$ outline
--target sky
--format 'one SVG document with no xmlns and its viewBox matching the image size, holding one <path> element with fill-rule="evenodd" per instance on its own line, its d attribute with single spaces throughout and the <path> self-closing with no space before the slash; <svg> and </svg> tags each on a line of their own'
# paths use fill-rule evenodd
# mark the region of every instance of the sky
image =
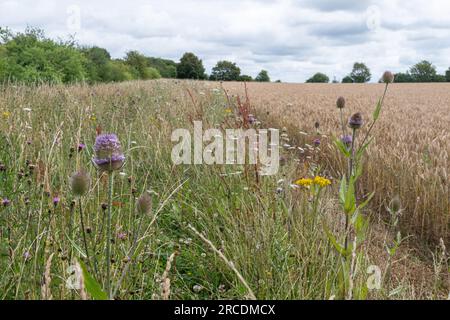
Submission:
<svg viewBox="0 0 450 320">
<path fill-rule="evenodd" d="M 255 76 L 262 69 L 268 70 L 272 80 L 280 79 L 284 82 L 303 82 L 318 71 L 339 80 L 350 72 L 354 62 L 365 62 L 372 71 L 373 81 L 377 81 L 385 69 L 403 73 L 420 60 L 430 60 L 442 74 L 450 67 L 450 1 L 434 0 L 411 0 L 407 1 L 387 0 L 222 0 L 94 0 L 0 0 L 0 26 L 7 26 L 16 31 L 23 31 L 28 25 L 44 29 L 48 37 L 66 39 L 72 34 L 80 45 L 95 45 L 106 48 L 114 58 L 122 58 L 128 50 L 137 50 L 147 55 L 172 59 L 178 61 L 184 52 L 194 52 L 202 59 L 208 74 L 218 60 L 228 60 L 236 62 L 244 74 Z"/>
</svg>

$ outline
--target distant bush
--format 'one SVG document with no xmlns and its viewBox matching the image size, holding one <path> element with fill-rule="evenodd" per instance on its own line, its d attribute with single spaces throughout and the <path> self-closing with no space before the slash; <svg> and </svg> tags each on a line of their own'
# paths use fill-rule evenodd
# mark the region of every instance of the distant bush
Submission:
<svg viewBox="0 0 450 320">
<path fill-rule="evenodd" d="M 178 63 L 177 68 L 177 77 L 181 79 L 194 79 L 203 80 L 207 78 L 203 64 L 202 60 L 198 58 L 195 54 L 188 52 L 181 57 L 179 65 Z"/>
<path fill-rule="evenodd" d="M 261 70 L 260 72 L 255 79 L 255 81 L 262 82 L 270 82 L 270 78 L 268 74 L 268 71 L 264 70 Z"/>
<path fill-rule="evenodd" d="M 314 74 L 313 76 L 306 81 L 306 83 L 327 83 L 329 82 L 329 78 L 328 76 L 324 74 L 319 72 L 319 73 Z"/>
</svg>

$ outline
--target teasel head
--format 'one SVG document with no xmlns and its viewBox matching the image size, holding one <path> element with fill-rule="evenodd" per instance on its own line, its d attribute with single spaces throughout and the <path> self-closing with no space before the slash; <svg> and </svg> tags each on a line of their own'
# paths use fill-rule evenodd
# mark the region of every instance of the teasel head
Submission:
<svg viewBox="0 0 450 320">
<path fill-rule="evenodd" d="M 346 102 L 344 97 L 341 96 L 337 99 L 336 104 L 336 105 L 338 109 L 342 109 L 346 106 L 345 105 Z"/>
<path fill-rule="evenodd" d="M 394 81 L 394 75 L 393 73 L 389 71 L 385 71 L 382 77 L 382 81 L 387 84 L 395 82 Z"/>
<path fill-rule="evenodd" d="M 75 196 L 81 196 L 85 195 L 89 188 L 90 184 L 90 178 L 88 174 L 84 170 L 80 170 L 72 175 L 70 179 L 70 184 L 72 191 Z"/>
<path fill-rule="evenodd" d="M 358 129 L 362 127 L 363 123 L 363 119 L 361 113 L 358 112 L 354 114 L 350 117 L 348 124 L 350 128 L 354 129 Z"/>
<path fill-rule="evenodd" d="M 320 125 L 320 124 L 317 120 L 314 125 L 314 126 L 316 130 L 319 129 Z"/>
<path fill-rule="evenodd" d="M 150 214 L 150 213 L 152 209 L 152 199 L 148 192 L 144 192 L 138 199 L 136 205 L 136 209 L 139 214 L 143 215 Z"/>
<path fill-rule="evenodd" d="M 94 155 L 93 161 L 97 168 L 101 171 L 105 171 L 110 173 L 113 171 L 121 169 L 125 161 L 125 157 L 122 151 L 120 142 L 115 134 L 101 134 L 97 136 L 94 147 L 95 157 Z"/>
<path fill-rule="evenodd" d="M 353 139 L 352 135 L 343 135 L 345 136 L 341 136 L 341 141 L 346 147 L 350 147 L 352 143 Z"/>
<path fill-rule="evenodd" d="M 389 205 L 390 210 L 394 213 L 398 213 L 399 212 L 401 208 L 401 203 L 400 198 L 397 194 L 391 201 Z"/>
</svg>

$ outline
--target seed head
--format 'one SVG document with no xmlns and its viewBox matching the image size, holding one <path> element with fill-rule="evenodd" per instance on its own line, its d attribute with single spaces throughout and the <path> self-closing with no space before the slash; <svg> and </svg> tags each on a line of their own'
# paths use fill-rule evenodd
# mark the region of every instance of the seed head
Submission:
<svg viewBox="0 0 450 320">
<path fill-rule="evenodd" d="M 90 178 L 88 174 L 83 170 L 80 171 L 75 173 L 71 176 L 70 181 L 71 189 L 75 196 L 82 196 L 88 191 L 90 184 Z"/>
<path fill-rule="evenodd" d="M 391 201 L 389 206 L 392 211 L 392 212 L 396 213 L 400 211 L 401 207 L 401 202 L 399 197 L 397 194 Z"/>
<path fill-rule="evenodd" d="M 385 71 L 382 77 L 383 82 L 387 84 L 389 83 L 393 83 L 394 81 L 394 75 L 393 73 L 389 71 Z"/>
<path fill-rule="evenodd" d="M 95 156 L 93 160 L 95 164 L 100 171 L 104 171 L 111 172 L 115 170 L 119 170 L 123 166 L 125 159 L 125 157 L 122 151 L 120 142 L 115 134 L 101 134 L 97 136 L 96 141 L 94 147 Z"/>
<path fill-rule="evenodd" d="M 341 96 L 337 99 L 336 104 L 336 105 L 338 109 L 342 109 L 346 106 L 345 105 L 346 102 L 344 97 Z"/>
<path fill-rule="evenodd" d="M 350 118 L 348 124 L 350 128 L 355 129 L 360 129 L 363 124 L 363 119 L 361 113 L 358 112 L 358 113 L 353 114 Z"/>
<path fill-rule="evenodd" d="M 138 213 L 144 215 L 144 214 L 148 214 L 151 212 L 152 206 L 152 200 L 150 195 L 146 192 L 139 197 L 136 204 L 136 208 Z"/>
</svg>

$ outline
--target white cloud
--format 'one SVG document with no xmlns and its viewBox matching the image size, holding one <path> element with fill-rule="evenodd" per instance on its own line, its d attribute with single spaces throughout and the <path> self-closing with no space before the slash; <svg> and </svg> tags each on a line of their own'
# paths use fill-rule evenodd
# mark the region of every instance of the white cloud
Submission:
<svg viewBox="0 0 450 320">
<path fill-rule="evenodd" d="M 437 0 L 412 0 L 407 2 L 391 0 L 374 1 L 288 0 L 170 0 L 166 1 L 146 0 L 123 1 L 105 0 L 0 0 L 0 23 L 17 31 L 23 30 L 27 25 L 42 27 L 50 37 L 66 37 L 74 32 L 80 44 L 97 45 L 107 48 L 114 57 L 122 57 L 127 50 L 139 50 L 148 55 L 177 59 L 186 51 L 191 51 L 202 57 L 208 71 L 217 60 L 229 59 L 238 63 L 244 73 L 255 76 L 261 68 L 267 69 L 273 79 L 296 82 L 302 82 L 316 71 L 340 78 L 348 74 L 354 61 L 365 61 L 372 70 L 374 81 L 386 69 L 405 72 L 411 64 L 423 59 L 430 59 L 443 73 L 450 65 L 447 58 L 450 51 L 448 36 L 450 29 L 450 3 Z M 74 19 L 74 12 L 67 10 L 75 5 L 80 9 L 80 30 L 73 30 L 68 22 Z"/>
</svg>

